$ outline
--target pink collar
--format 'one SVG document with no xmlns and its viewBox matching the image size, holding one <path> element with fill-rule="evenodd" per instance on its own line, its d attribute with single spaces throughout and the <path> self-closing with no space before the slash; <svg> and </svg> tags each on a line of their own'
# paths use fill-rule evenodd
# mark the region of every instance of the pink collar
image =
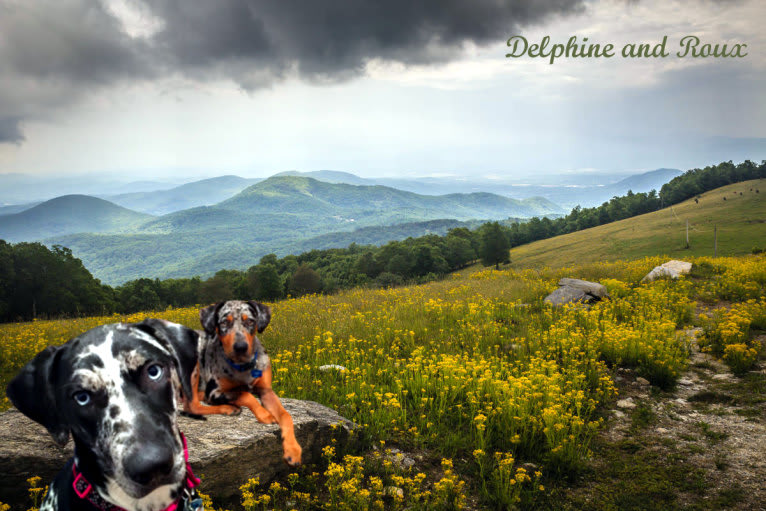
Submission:
<svg viewBox="0 0 766 511">
<path fill-rule="evenodd" d="M 86 479 L 82 473 L 78 471 L 76 464 L 73 462 L 72 467 L 74 478 L 73 485 L 73 489 L 76 495 L 81 499 L 86 500 L 95 507 L 103 511 L 127 511 L 122 508 L 113 505 L 104 500 Z M 162 511 L 178 511 L 180 502 L 185 499 L 190 499 L 197 493 L 192 490 L 200 484 L 201 480 L 194 475 L 189 460 L 187 442 L 183 433 L 180 433 L 183 445 L 186 468 L 186 476 L 184 484 L 184 490 L 176 502 L 172 503 Z M 201 505 L 197 509 L 202 511 Z"/>
</svg>

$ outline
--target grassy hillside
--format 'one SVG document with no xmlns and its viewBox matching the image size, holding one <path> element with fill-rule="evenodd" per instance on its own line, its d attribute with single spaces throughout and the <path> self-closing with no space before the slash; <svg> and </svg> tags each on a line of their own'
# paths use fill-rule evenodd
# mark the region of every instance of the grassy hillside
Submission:
<svg viewBox="0 0 766 511">
<path fill-rule="evenodd" d="M 630 259 L 663 254 L 676 258 L 684 258 L 694 256 L 713 255 L 714 225 L 718 231 L 718 256 L 747 254 L 755 247 L 766 249 L 766 180 L 754 180 L 731 185 L 705 193 L 697 200 L 692 199 L 662 210 L 577 232 L 516 247 L 511 250 L 511 257 L 514 267 L 560 267 L 579 263 L 609 260 Z M 685 248 L 686 220 L 690 225 L 689 231 L 690 249 Z"/>
<path fill-rule="evenodd" d="M 84 195 L 66 195 L 42 203 L 19 213 L 0 216 L 0 239 L 13 242 L 18 241 L 36 240 L 53 236 L 84 232 L 122 232 L 129 231 L 152 218 L 152 216 L 127 209 L 102 199 Z"/>
</svg>

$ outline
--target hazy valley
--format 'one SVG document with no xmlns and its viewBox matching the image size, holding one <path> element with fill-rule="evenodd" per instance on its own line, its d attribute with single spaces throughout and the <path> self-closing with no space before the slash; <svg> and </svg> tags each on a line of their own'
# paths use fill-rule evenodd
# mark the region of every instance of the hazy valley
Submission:
<svg viewBox="0 0 766 511">
<path fill-rule="evenodd" d="M 660 169 L 602 185 L 593 184 L 594 176 L 582 176 L 583 185 L 518 185 L 488 180 L 467 181 L 442 178 L 406 179 L 369 179 L 339 171 L 283 172 L 267 179 L 221 176 L 167 188 L 162 183 L 142 182 L 133 184 L 138 191 L 111 195 L 85 186 L 101 198 L 78 194 L 58 197 L 42 202 L 0 207 L 0 238 L 10 242 L 41 241 L 50 246 L 59 244 L 70 248 L 98 278 L 111 285 L 141 277 L 164 278 L 211 274 L 222 268 L 246 268 L 270 252 L 279 256 L 311 250 L 347 246 L 351 243 L 379 245 L 395 239 L 445 233 L 450 227 L 475 226 L 481 221 L 566 215 L 573 204 L 594 205 L 631 190 L 638 192 L 658 188 L 681 172 L 669 169 Z M 116 183 L 101 183 L 104 191 L 121 189 Z"/>
</svg>

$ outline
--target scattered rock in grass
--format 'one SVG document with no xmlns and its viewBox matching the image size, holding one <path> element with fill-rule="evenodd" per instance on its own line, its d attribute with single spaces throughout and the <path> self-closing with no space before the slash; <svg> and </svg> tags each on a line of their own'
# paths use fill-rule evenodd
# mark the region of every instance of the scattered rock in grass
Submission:
<svg viewBox="0 0 766 511">
<path fill-rule="evenodd" d="M 650 382 L 646 379 L 642 377 L 637 377 L 636 379 L 636 383 L 641 386 L 649 386 L 650 384 Z"/>
<path fill-rule="evenodd" d="M 690 386 L 694 385 L 694 383 L 691 379 L 687 378 L 680 378 L 677 383 L 682 386 Z"/>
<path fill-rule="evenodd" d="M 713 381 L 714 380 L 721 381 L 729 381 L 733 379 L 733 375 L 730 373 L 722 373 L 720 374 L 716 374 L 712 376 Z"/>
<path fill-rule="evenodd" d="M 559 282 L 560 287 L 544 298 L 544 302 L 555 306 L 559 306 L 568 303 L 582 303 L 589 304 L 609 297 L 605 286 L 601 284 L 578 279 L 562 278 Z"/>
<path fill-rule="evenodd" d="M 664 435 L 669 433 L 669 430 L 665 428 L 659 427 L 655 429 L 655 432 L 658 434 Z"/>
<path fill-rule="evenodd" d="M 707 365 L 715 367 L 720 367 L 722 371 L 727 367 L 718 361 L 714 357 L 707 353 L 702 353 L 698 351 L 692 353 L 690 359 L 691 364 L 703 365 Z"/>
<path fill-rule="evenodd" d="M 633 401 L 633 399 L 629 397 L 629 398 L 618 400 L 616 404 L 618 408 L 627 409 L 632 409 L 636 407 L 636 405 Z"/>
<path fill-rule="evenodd" d="M 657 266 L 648 273 L 642 280 L 642 282 L 650 282 L 662 277 L 666 277 L 676 279 L 682 275 L 690 272 L 693 263 L 677 260 L 671 260 L 659 266 Z"/>
<path fill-rule="evenodd" d="M 386 456 L 387 461 L 388 460 L 402 469 L 407 469 L 413 467 L 416 463 L 414 459 L 405 455 L 397 449 L 391 449 L 391 454 Z"/>
<path fill-rule="evenodd" d="M 521 468 L 525 469 L 526 470 L 528 474 L 533 474 L 534 472 L 539 470 L 539 466 L 537 464 L 529 462 L 528 462 L 521 464 Z"/>
</svg>

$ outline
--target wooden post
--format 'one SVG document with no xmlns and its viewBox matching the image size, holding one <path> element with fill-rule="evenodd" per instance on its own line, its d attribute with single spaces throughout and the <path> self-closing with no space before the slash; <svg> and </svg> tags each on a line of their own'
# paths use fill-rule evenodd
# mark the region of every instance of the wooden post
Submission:
<svg viewBox="0 0 766 511">
<path fill-rule="evenodd" d="M 689 246 L 689 222 L 687 218 L 686 223 L 686 247 L 688 250 Z"/>
<path fill-rule="evenodd" d="M 714 225 L 714 257 L 717 257 L 717 225 Z"/>
</svg>

